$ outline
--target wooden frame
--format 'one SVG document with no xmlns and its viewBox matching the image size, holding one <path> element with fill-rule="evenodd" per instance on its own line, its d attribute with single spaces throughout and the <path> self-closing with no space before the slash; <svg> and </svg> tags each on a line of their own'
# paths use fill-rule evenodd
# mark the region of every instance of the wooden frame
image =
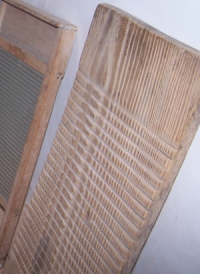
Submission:
<svg viewBox="0 0 200 274">
<path fill-rule="evenodd" d="M 44 136 L 53 106 L 60 83 L 64 75 L 67 63 L 69 59 L 76 32 L 76 27 L 67 22 L 39 10 L 21 1 L 7 0 L 3 0 L 0 11 L 0 47 L 4 49 L 35 69 L 44 74 L 44 78 L 35 110 L 27 138 L 15 178 L 12 187 L 11 193 L 6 206 L 6 200 L 0 197 L 0 204 L 5 210 L 4 217 L 0 229 L 0 259 L 2 260 L 7 255 L 18 220 L 24 203 L 25 198 L 32 176 L 39 153 Z M 16 33 L 18 27 L 22 26 L 18 33 Z M 17 19 L 18 20 L 15 25 L 12 21 Z M 22 37 L 25 33 L 28 37 Z M 13 12 L 16 16 L 12 16 Z"/>
</svg>

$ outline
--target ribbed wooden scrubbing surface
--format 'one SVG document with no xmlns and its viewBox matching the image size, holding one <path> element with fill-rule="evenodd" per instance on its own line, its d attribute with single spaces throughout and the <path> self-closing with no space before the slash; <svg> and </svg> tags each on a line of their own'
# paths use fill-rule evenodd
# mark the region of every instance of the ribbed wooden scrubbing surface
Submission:
<svg viewBox="0 0 200 274">
<path fill-rule="evenodd" d="M 200 62 L 199 53 L 177 42 L 117 9 L 107 5 L 99 5 L 96 11 L 80 62 L 80 66 L 61 122 L 48 157 L 31 201 L 22 217 L 5 266 L 4 273 L 130 273 L 167 196 L 197 128 L 200 81 Z"/>
</svg>

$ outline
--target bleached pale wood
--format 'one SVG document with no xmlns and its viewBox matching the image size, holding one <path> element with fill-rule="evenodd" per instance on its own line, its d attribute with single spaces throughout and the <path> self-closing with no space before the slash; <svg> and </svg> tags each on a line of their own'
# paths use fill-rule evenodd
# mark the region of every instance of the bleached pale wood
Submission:
<svg viewBox="0 0 200 274">
<path fill-rule="evenodd" d="M 200 85 L 200 53 L 168 37 L 142 22 L 118 9 L 108 5 L 98 5 L 85 45 L 78 70 L 68 102 L 51 149 L 30 203 L 24 211 L 10 251 L 4 274 L 10 273 L 17 268 L 24 273 L 131 273 L 135 263 L 170 190 L 197 129 L 199 121 Z"/>
<path fill-rule="evenodd" d="M 26 52 L 25 41 L 23 37 L 19 35 L 19 40 L 22 40 L 21 47 L 15 46 L 13 36 L 16 34 L 9 28 L 16 28 L 11 23 L 17 18 L 20 20 L 20 25 L 25 24 L 22 19 L 26 19 L 26 15 L 22 14 L 18 9 L 16 11 L 7 4 L 6 13 L 7 13 L 6 20 L 4 19 L 2 24 L 3 28 L 2 32 L 0 33 L 3 37 L 0 41 L 3 48 L 5 48 L 17 57 L 42 72 L 45 72 L 45 76 L 39 96 L 30 128 L 15 178 L 13 184 L 10 196 L 7 205 L 3 220 L 0 229 L 0 259 L 3 259 L 7 255 L 12 239 L 24 202 L 25 198 L 40 150 L 44 136 L 56 96 L 60 83 L 64 75 L 67 64 L 71 53 L 76 31 L 74 26 L 68 24 L 68 25 L 62 28 L 56 28 L 49 25 L 51 20 L 48 23 L 48 27 L 44 19 L 45 27 L 41 27 L 41 30 L 47 27 L 49 31 L 54 33 L 47 36 L 51 39 L 45 41 L 45 45 L 50 43 L 50 49 L 48 54 L 45 57 L 38 47 L 39 54 L 39 60 L 35 57 L 37 46 L 42 45 L 39 37 L 35 43 L 34 56 Z M 28 22 L 26 26 L 31 26 L 32 18 L 28 18 Z M 46 64 L 40 61 L 44 57 Z M 43 26 L 40 21 L 37 25 Z M 41 69 L 37 68 L 41 63 Z M 14 18 L 8 17 L 13 14 Z M 2 35 L 2 33 L 10 34 L 8 35 Z M 33 38 L 37 35 L 33 33 Z M 30 42 L 30 51 L 32 50 Z"/>
</svg>

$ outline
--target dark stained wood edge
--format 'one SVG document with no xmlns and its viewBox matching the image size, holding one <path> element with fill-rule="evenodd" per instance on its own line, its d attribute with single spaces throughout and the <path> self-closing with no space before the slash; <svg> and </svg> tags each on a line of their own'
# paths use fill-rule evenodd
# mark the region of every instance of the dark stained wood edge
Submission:
<svg viewBox="0 0 200 274">
<path fill-rule="evenodd" d="M 45 74 L 47 68 L 47 64 L 36 58 L 32 55 L 26 52 L 20 48 L 10 42 L 6 39 L 0 36 L 0 47 L 8 52 L 9 52 L 22 61 L 28 65 L 32 67 L 36 70 L 43 74 Z"/>
<path fill-rule="evenodd" d="M 38 157 L 46 130 L 56 96 L 61 80 L 63 77 L 71 52 L 76 32 L 68 29 L 59 29 L 55 40 L 54 45 L 43 83 L 34 115 L 20 162 L 10 195 L 8 203 L 0 229 L 0 259 L 5 257 L 7 254 L 16 228 L 30 183 Z"/>
<path fill-rule="evenodd" d="M 5 198 L 0 194 L 0 208 L 1 206 L 3 210 L 6 210 L 7 204 L 7 202 Z"/>
<path fill-rule="evenodd" d="M 73 30 L 77 30 L 76 26 L 73 25 L 68 22 L 50 14 L 34 7 L 20 0 L 2 0 L 8 4 L 13 6 L 43 21 L 49 24 L 58 28 L 65 28 Z"/>
</svg>

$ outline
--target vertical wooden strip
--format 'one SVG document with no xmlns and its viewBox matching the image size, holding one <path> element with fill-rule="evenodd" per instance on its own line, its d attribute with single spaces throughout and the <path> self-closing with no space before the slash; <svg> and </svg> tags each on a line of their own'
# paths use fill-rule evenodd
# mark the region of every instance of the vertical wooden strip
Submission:
<svg viewBox="0 0 200 274">
<path fill-rule="evenodd" d="M 3 22 L 5 11 L 6 13 L 6 8 L 7 4 L 4 2 L 1 3 L 0 16 L 0 32 L 1 30 L 2 22 Z"/>
</svg>

